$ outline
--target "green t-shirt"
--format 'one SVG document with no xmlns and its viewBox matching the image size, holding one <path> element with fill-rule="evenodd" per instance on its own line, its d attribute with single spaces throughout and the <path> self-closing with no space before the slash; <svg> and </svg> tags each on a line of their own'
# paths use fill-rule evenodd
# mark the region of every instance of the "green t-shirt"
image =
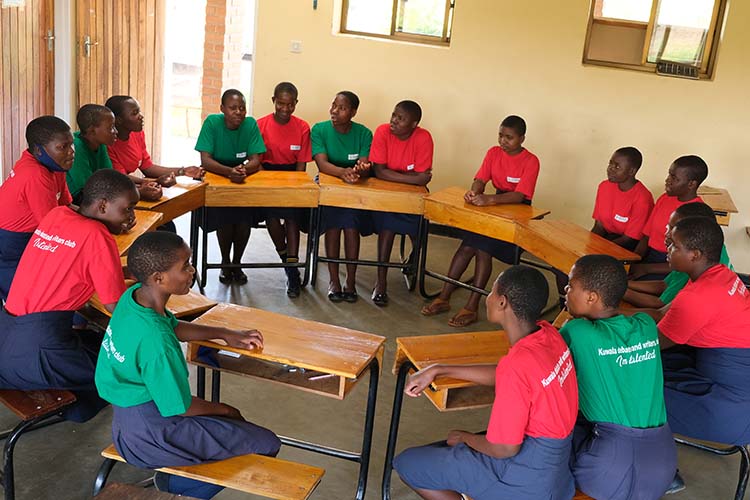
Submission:
<svg viewBox="0 0 750 500">
<path fill-rule="evenodd" d="M 192 399 L 189 386 L 187 365 L 174 330 L 178 322 L 170 312 L 163 316 L 134 302 L 133 292 L 142 285 L 138 283 L 128 289 L 119 300 L 109 324 L 99 354 L 95 375 L 96 387 L 101 397 L 116 406 L 131 407 L 154 400 L 161 415 L 167 417 L 182 414 L 189 408 Z"/>
<path fill-rule="evenodd" d="M 108 168 L 113 168 L 111 161 L 109 157 L 106 145 L 100 145 L 96 151 L 92 151 L 80 137 L 80 132 L 74 132 L 74 143 L 75 155 L 72 167 L 66 174 L 66 181 L 71 194 L 74 198 L 80 193 L 89 177 L 97 170 Z"/>
<path fill-rule="evenodd" d="M 350 168 L 354 166 L 359 158 L 369 157 L 373 134 L 367 127 L 358 123 L 352 122 L 352 126 L 348 133 L 342 134 L 336 131 L 330 120 L 315 124 L 311 130 L 312 155 L 321 154 L 326 154 L 329 162 L 339 167 Z"/>
<path fill-rule="evenodd" d="M 246 117 L 238 129 L 232 131 L 226 127 L 223 114 L 212 114 L 207 117 L 203 124 L 196 143 L 195 150 L 209 153 L 218 162 L 225 166 L 232 167 L 239 165 L 252 155 L 266 152 L 266 148 L 256 121 L 253 117 Z"/>
<path fill-rule="evenodd" d="M 663 280 L 666 286 L 665 289 L 659 298 L 663 304 L 668 304 L 672 302 L 677 294 L 682 290 L 689 280 L 688 274 L 677 271 L 671 271 Z M 722 246 L 721 256 L 719 262 L 733 270 L 733 266 L 731 265 L 726 246 Z"/>
<path fill-rule="evenodd" d="M 599 320 L 576 319 L 570 321 L 561 328 L 560 332 L 570 349 L 575 365 L 579 389 L 579 409 L 590 422 L 606 422 L 629 427 L 642 428 L 658 427 L 667 422 L 663 392 L 663 375 L 657 329 L 654 319 L 643 313 L 637 313 L 630 317 L 621 315 Z"/>
</svg>

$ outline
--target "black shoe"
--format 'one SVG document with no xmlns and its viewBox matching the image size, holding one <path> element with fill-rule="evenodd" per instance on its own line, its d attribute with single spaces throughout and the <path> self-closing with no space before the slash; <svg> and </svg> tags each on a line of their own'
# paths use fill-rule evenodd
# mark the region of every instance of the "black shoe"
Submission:
<svg viewBox="0 0 750 500">
<path fill-rule="evenodd" d="M 344 294 L 340 291 L 336 291 L 332 290 L 329 289 L 328 294 L 327 296 L 330 301 L 334 303 L 339 303 L 345 300 L 344 298 Z"/>
<path fill-rule="evenodd" d="M 247 283 L 248 282 L 248 278 L 246 274 L 240 269 L 237 269 L 233 270 L 233 280 L 234 282 L 242 285 Z"/>
<path fill-rule="evenodd" d="M 233 280 L 234 275 L 233 274 L 233 270 L 229 269 L 221 269 L 219 277 L 219 281 L 223 284 L 230 284 Z"/>
<path fill-rule="evenodd" d="M 386 292 L 378 292 L 374 290 L 371 297 L 374 304 L 380 307 L 388 306 L 389 298 Z"/>
<path fill-rule="evenodd" d="M 296 298 L 300 296 L 301 290 L 301 280 L 299 271 L 295 268 L 284 268 L 287 275 L 287 296 L 291 298 Z"/>
<path fill-rule="evenodd" d="M 169 482 L 171 475 L 163 472 L 156 472 L 153 478 L 153 483 L 156 490 L 163 492 L 169 492 Z"/>
<path fill-rule="evenodd" d="M 686 486 L 678 471 L 676 471 L 673 479 L 670 485 L 665 494 L 673 494 L 683 490 L 687 487 Z"/>
<path fill-rule="evenodd" d="M 356 290 L 352 291 L 347 291 L 345 290 L 341 293 L 343 297 L 343 300 L 349 303 L 353 303 L 357 302 L 358 298 L 358 294 L 357 294 Z"/>
</svg>

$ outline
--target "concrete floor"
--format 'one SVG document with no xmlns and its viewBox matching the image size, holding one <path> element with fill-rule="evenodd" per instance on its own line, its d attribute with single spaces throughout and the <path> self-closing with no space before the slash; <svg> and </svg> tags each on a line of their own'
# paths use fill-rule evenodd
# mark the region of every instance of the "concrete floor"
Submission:
<svg viewBox="0 0 750 500">
<path fill-rule="evenodd" d="M 389 274 L 390 305 L 384 309 L 374 306 L 369 299 L 375 276 L 375 268 L 361 267 L 356 275 L 360 301 L 355 304 L 331 304 L 326 297 L 328 275 L 325 268 L 321 269 L 316 289 L 307 287 L 299 298 L 292 300 L 286 297 L 283 271 L 279 269 L 248 270 L 250 280 L 247 285 L 229 287 L 218 283 L 218 271 L 209 272 L 208 296 L 216 300 L 261 308 L 300 318 L 334 324 L 387 337 L 384 365 L 380 381 L 367 496 L 368 500 L 380 499 L 383 462 L 396 378 L 391 373 L 396 337 L 432 334 L 456 331 L 446 325 L 447 315 L 425 318 L 417 312 L 425 301 L 415 292 L 409 293 L 399 272 L 391 270 Z M 246 378 L 225 375 L 222 380 L 222 400 L 238 407 L 245 417 L 279 433 L 355 451 L 360 449 L 367 387 L 366 379 L 343 402 Z M 99 452 L 111 442 L 110 431 L 111 411 L 107 409 L 87 424 L 63 423 L 24 435 L 16 449 L 16 499 L 21 500 L 61 499 L 89 499 L 94 476 L 101 462 Z M 668 498 L 683 500 L 729 499 L 734 497 L 739 464 L 738 456 L 724 457 L 679 447 L 679 465 L 688 489 Z M 478 431 L 484 429 L 489 415 L 489 409 L 440 413 L 424 398 L 408 399 L 403 406 L 398 449 L 443 439 L 448 431 L 455 428 Z M 280 457 L 326 468 L 326 475 L 311 498 L 337 500 L 354 498 L 358 468 L 356 464 L 284 447 Z M 457 245 L 455 240 L 431 236 L 428 268 L 444 271 Z M 246 256 L 248 260 L 273 260 L 275 253 L 265 231 L 254 231 Z M 149 472 L 121 464 L 115 467 L 109 480 L 133 482 L 149 477 Z M 393 474 L 392 495 L 393 500 L 414 500 L 418 498 Z M 375 236 L 363 240 L 362 258 L 375 259 Z M 15 425 L 15 417 L 2 406 L 0 410 L 0 430 Z M 481 312 L 481 321 L 464 330 L 475 331 L 494 329 Z M 250 498 L 237 492 L 225 491 L 215 497 L 220 500 Z M 454 311 L 466 300 L 467 294 L 460 290 L 453 296 Z M 187 236 L 186 220 L 179 220 L 178 226 L 182 235 Z M 211 257 L 217 260 L 215 241 L 212 236 Z M 437 290 L 438 282 L 430 281 L 429 290 Z"/>
</svg>

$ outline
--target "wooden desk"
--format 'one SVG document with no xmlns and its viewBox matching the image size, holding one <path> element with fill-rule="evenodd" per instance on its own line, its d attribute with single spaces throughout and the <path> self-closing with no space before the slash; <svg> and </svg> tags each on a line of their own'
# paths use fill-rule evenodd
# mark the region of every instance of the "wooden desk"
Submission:
<svg viewBox="0 0 750 500">
<path fill-rule="evenodd" d="M 342 400 L 362 377 L 365 371 L 369 371 L 370 381 L 362 447 L 360 453 L 339 450 L 286 437 L 281 438 L 284 444 L 361 463 L 356 498 L 360 500 L 364 498 L 371 446 L 379 372 L 382 360 L 385 338 L 380 336 L 316 322 L 298 319 L 262 310 L 221 303 L 193 322 L 197 324 L 218 326 L 237 329 L 255 328 L 262 332 L 264 339 L 263 350 L 247 350 L 228 347 L 212 341 L 190 342 L 187 361 L 198 366 L 198 396 L 202 397 L 205 390 L 205 368 L 213 369 L 212 400 L 219 401 L 220 380 L 219 376 L 222 371 L 264 380 Z M 213 357 L 219 366 L 214 366 L 197 357 L 200 345 L 235 353 L 240 357 L 217 353 Z"/>
<path fill-rule="evenodd" d="M 712 208 L 720 225 L 728 226 L 730 219 L 732 213 L 739 213 L 729 193 L 726 189 L 710 187 L 711 186 L 700 186 L 697 191 L 698 195 L 702 198 L 704 202 Z"/>
<path fill-rule="evenodd" d="M 424 210 L 424 197 L 428 192 L 426 186 L 418 186 L 388 181 L 372 177 L 368 177 L 355 184 L 349 184 L 337 177 L 321 173 L 319 174 L 320 190 L 319 205 L 380 211 L 386 212 L 422 215 Z"/>
<path fill-rule="evenodd" d="M 219 303 L 191 290 L 185 295 L 171 295 L 166 305 L 167 309 L 178 318 L 193 318 L 207 311 Z M 89 301 L 89 305 L 99 312 L 111 318 L 111 313 L 105 309 L 98 295 L 96 293 Z M 132 280 L 128 280 L 127 287 L 133 284 Z"/>
<path fill-rule="evenodd" d="M 450 187 L 426 196 L 424 215 L 431 222 L 469 231 L 500 240 L 514 243 L 516 238 L 516 222 L 532 219 L 541 219 L 551 211 L 523 204 L 506 204 L 481 207 L 468 204 L 464 200 L 465 189 L 458 187 Z"/>
<path fill-rule="evenodd" d="M 210 207 L 290 207 L 313 208 L 318 206 L 319 188 L 305 172 L 266 171 L 262 170 L 246 178 L 243 184 L 232 183 L 228 178 L 212 173 L 206 173 L 204 181 L 208 183 L 205 194 L 205 206 Z"/>
<path fill-rule="evenodd" d="M 397 351 L 393 371 L 397 376 L 389 435 L 387 444 L 382 485 L 382 500 L 389 500 L 392 466 L 397 441 L 401 410 L 406 380 L 409 374 L 436 363 L 460 365 L 477 364 L 497 364 L 500 358 L 507 354 L 510 347 L 507 337 L 503 331 L 478 332 L 406 337 L 397 338 Z M 445 411 L 479 408 L 491 405 L 494 400 L 494 387 L 479 386 L 471 382 L 445 377 L 435 378 L 433 383 L 424 393 L 440 412 Z"/>
<path fill-rule="evenodd" d="M 136 224 L 129 232 L 113 236 L 117 244 L 120 256 L 126 255 L 128 250 L 135 240 L 141 235 L 149 231 L 153 230 L 160 225 L 163 217 L 162 213 L 142 210 L 135 210 Z"/>
<path fill-rule="evenodd" d="M 522 248 L 540 258 L 556 269 L 568 273 L 577 259 L 585 255 L 594 254 L 604 254 L 609 255 L 624 263 L 628 263 L 640 260 L 640 256 L 609 241 L 572 222 L 564 220 L 529 220 L 519 222 L 516 243 Z"/>
<path fill-rule="evenodd" d="M 518 243 L 518 222 L 541 218 L 550 213 L 550 211 L 524 204 L 505 204 L 482 207 L 471 205 L 464 201 L 465 190 L 459 187 L 450 187 L 425 197 L 425 218 L 431 223 L 436 223 L 472 232 L 511 243 Z M 420 240 L 422 244 L 418 278 L 420 294 L 427 299 L 433 297 L 425 290 L 425 277 L 429 276 L 484 295 L 488 295 L 487 291 L 426 269 L 427 245 L 429 226 L 425 225 Z"/>
<path fill-rule="evenodd" d="M 180 216 L 204 206 L 205 202 L 206 183 L 193 184 L 195 185 L 185 186 L 175 185 L 168 188 L 163 188 L 163 195 L 161 199 L 157 201 L 150 201 L 140 200 L 136 206 L 137 209 L 148 210 L 158 212 L 163 215 L 162 224 L 169 222 Z"/>
</svg>

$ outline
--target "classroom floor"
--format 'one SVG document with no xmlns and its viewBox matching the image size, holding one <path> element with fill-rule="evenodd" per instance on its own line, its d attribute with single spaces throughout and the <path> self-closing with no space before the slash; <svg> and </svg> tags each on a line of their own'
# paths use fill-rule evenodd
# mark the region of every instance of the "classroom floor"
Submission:
<svg viewBox="0 0 750 500">
<path fill-rule="evenodd" d="M 326 297 L 328 273 L 321 268 L 316 289 L 307 287 L 299 298 L 293 300 L 286 297 L 284 273 L 281 269 L 249 270 L 249 284 L 229 287 L 218 282 L 218 271 L 210 271 L 206 294 L 215 300 L 256 307 L 300 318 L 334 324 L 387 337 L 384 365 L 380 381 L 367 499 L 380 498 L 383 461 L 393 398 L 395 378 L 391 373 L 396 337 L 432 334 L 457 331 L 447 326 L 448 315 L 425 318 L 417 312 L 425 302 L 416 291 L 409 293 L 400 273 L 394 270 L 389 273 L 390 306 L 377 308 L 369 299 L 375 277 L 375 268 L 361 267 L 356 275 L 360 301 L 355 304 L 331 304 Z M 243 377 L 225 375 L 222 379 L 222 400 L 240 409 L 245 417 L 279 433 L 355 451 L 360 449 L 367 385 L 365 379 L 343 402 Z M 107 408 L 87 424 L 62 423 L 24 435 L 16 448 L 16 499 L 21 500 L 61 500 L 90 498 L 92 483 L 101 462 L 99 452 L 111 442 L 110 429 L 111 411 Z M 696 450 L 679 447 L 679 466 L 688 489 L 666 498 L 678 500 L 734 499 L 739 463 L 738 456 L 721 457 Z M 444 439 L 448 431 L 455 428 L 477 431 L 485 429 L 490 409 L 440 413 L 424 398 L 404 401 L 398 449 Z M 326 468 L 323 479 L 311 499 L 344 500 L 354 498 L 358 465 L 283 446 L 280 457 Z M 430 240 L 429 268 L 444 271 L 457 245 L 455 240 L 433 236 Z M 275 252 L 265 231 L 255 230 L 246 254 L 247 259 L 274 261 Z M 110 477 L 110 481 L 135 482 L 148 477 L 149 473 L 119 463 Z M 394 473 L 391 497 L 395 500 L 417 500 L 417 496 L 408 490 Z M 375 236 L 363 240 L 362 258 L 375 259 Z M 15 417 L 2 406 L 0 410 L 0 430 L 15 425 Z M 493 330 L 482 312 L 479 322 L 463 331 Z M 238 492 L 224 491 L 215 498 L 222 500 L 251 498 Z M 467 292 L 459 291 L 453 296 L 454 311 L 466 300 Z M 180 234 L 187 237 L 187 223 L 184 217 L 177 222 Z M 218 249 L 212 235 L 210 256 L 217 261 Z M 428 290 L 437 290 L 438 283 L 430 280 Z M 493 277 L 502 269 L 497 265 Z M 552 317 L 558 312 L 554 309 L 548 314 Z"/>
</svg>

